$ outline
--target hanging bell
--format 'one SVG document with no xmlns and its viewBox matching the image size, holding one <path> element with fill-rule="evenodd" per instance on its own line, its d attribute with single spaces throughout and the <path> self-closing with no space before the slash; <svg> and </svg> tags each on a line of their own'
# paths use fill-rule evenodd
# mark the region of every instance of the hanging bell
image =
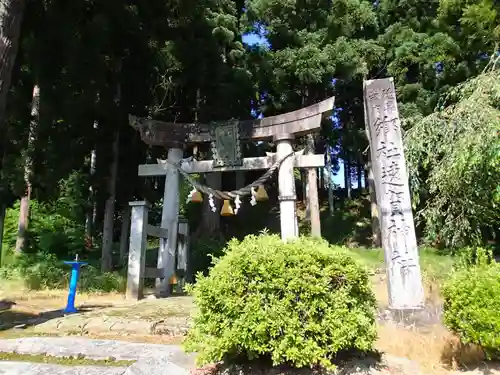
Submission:
<svg viewBox="0 0 500 375">
<path fill-rule="evenodd" d="M 263 185 L 260 185 L 257 189 L 255 196 L 256 201 L 261 202 L 261 201 L 265 201 L 269 199 L 268 195 Z"/>
<path fill-rule="evenodd" d="M 177 282 L 177 278 L 175 274 L 173 274 L 169 279 L 169 284 L 172 285 L 177 285 L 178 281 Z"/>
<path fill-rule="evenodd" d="M 234 214 L 234 212 L 229 200 L 224 200 L 224 201 L 220 214 L 222 216 L 233 216 Z"/>
<path fill-rule="evenodd" d="M 201 203 L 203 202 L 203 198 L 201 193 L 200 192 L 196 190 L 191 195 L 191 202 L 196 203 Z"/>
</svg>

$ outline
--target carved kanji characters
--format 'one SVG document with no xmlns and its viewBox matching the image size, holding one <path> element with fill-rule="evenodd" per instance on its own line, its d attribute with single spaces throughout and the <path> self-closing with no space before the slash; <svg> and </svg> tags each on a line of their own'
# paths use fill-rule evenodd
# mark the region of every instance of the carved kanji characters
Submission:
<svg viewBox="0 0 500 375">
<path fill-rule="evenodd" d="M 394 159 L 386 161 L 387 162 L 382 161 L 381 166 L 381 174 L 382 184 L 386 184 L 396 186 L 403 186 L 401 175 L 401 169 L 399 161 L 400 160 Z"/>
<path fill-rule="evenodd" d="M 386 240 L 386 242 L 390 250 L 390 255 L 392 260 L 400 265 L 402 269 L 416 266 L 415 260 L 411 255 L 408 249 L 406 238 L 410 230 L 409 226 L 405 224 L 403 217 L 399 216 L 391 217 Z"/>
<path fill-rule="evenodd" d="M 381 97 L 385 99 L 392 100 L 390 101 L 395 100 L 394 89 L 393 91 L 391 87 L 388 87 L 381 89 Z"/>
<path fill-rule="evenodd" d="M 383 131 L 386 136 L 391 130 L 396 131 L 399 129 L 398 118 L 396 117 L 392 118 L 384 117 L 383 119 L 381 118 L 376 118 L 375 123 L 374 121 L 373 127 L 375 130 L 376 136 L 379 136 L 382 131 Z"/>
<path fill-rule="evenodd" d="M 376 105 L 373 105 L 374 114 L 376 119 L 380 119 L 381 117 L 381 106 L 378 104 L 374 104 Z"/>
<path fill-rule="evenodd" d="M 399 149 L 395 144 L 395 142 L 391 141 L 387 142 L 383 140 L 381 140 L 378 145 L 377 150 L 376 148 L 377 158 L 385 157 L 383 158 L 388 158 L 397 157 L 401 155 L 401 153 Z"/>
<path fill-rule="evenodd" d="M 393 114 L 395 111 L 396 113 L 396 108 L 395 101 L 393 100 L 386 100 L 384 103 L 384 112 L 387 114 Z"/>
<path fill-rule="evenodd" d="M 389 199 L 391 211 L 391 216 L 400 215 L 404 215 L 403 210 L 402 201 L 404 192 L 397 189 L 393 187 L 388 190 L 387 195 L 389 195 Z"/>
<path fill-rule="evenodd" d="M 367 96 L 370 101 L 378 100 L 382 99 L 382 93 L 380 89 L 373 89 L 367 91 Z"/>
</svg>

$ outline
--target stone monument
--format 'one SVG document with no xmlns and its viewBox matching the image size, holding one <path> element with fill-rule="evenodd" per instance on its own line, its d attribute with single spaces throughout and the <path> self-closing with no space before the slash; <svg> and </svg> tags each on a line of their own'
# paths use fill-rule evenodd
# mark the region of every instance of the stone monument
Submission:
<svg viewBox="0 0 500 375">
<path fill-rule="evenodd" d="M 404 155 L 401 128 L 394 85 L 392 78 L 364 81 L 364 101 L 376 195 L 380 220 L 382 242 L 387 270 L 389 302 L 389 308 L 395 310 L 411 310 L 423 308 L 424 303 L 424 294 L 411 203 L 408 179 Z"/>
</svg>

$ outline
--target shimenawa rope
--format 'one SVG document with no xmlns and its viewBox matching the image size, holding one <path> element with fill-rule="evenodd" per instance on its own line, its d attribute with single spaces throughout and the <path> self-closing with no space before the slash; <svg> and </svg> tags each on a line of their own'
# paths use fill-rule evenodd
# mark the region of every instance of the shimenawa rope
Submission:
<svg viewBox="0 0 500 375">
<path fill-rule="evenodd" d="M 235 200 L 239 196 L 251 195 L 252 189 L 265 183 L 281 165 L 286 159 L 294 155 L 293 151 L 280 159 L 275 161 L 269 169 L 259 178 L 250 184 L 240 189 L 231 191 L 222 191 L 214 189 L 206 185 L 200 183 L 194 179 L 186 172 L 182 169 L 180 165 L 166 160 L 167 163 L 177 169 L 190 184 L 199 191 L 205 194 L 212 195 L 217 198 L 223 200 Z"/>
</svg>

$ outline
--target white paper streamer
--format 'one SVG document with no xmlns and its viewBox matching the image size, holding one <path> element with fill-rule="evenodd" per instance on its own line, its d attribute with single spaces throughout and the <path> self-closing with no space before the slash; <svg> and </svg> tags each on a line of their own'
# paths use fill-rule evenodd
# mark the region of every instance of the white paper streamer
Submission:
<svg viewBox="0 0 500 375">
<path fill-rule="evenodd" d="M 239 195 L 238 195 L 235 200 L 235 202 L 234 200 L 235 206 L 234 213 L 237 214 L 239 210 L 241 205 L 241 201 Z"/>
<path fill-rule="evenodd" d="M 214 201 L 213 196 L 211 193 L 209 196 L 209 204 L 211 208 L 212 212 L 216 212 L 216 209 L 217 211 Z"/>
</svg>

